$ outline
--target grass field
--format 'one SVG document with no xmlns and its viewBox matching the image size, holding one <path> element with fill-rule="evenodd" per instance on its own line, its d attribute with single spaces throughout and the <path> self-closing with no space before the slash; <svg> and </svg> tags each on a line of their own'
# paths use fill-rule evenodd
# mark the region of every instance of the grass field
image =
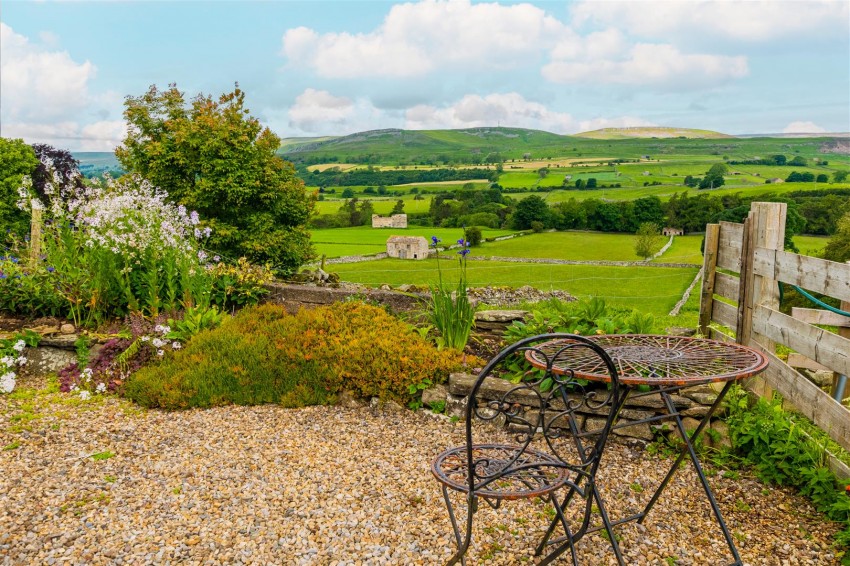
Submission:
<svg viewBox="0 0 850 566">
<path fill-rule="evenodd" d="M 794 235 L 793 240 L 802 255 L 819 255 L 823 250 L 830 238 L 826 236 L 800 235 Z"/>
<path fill-rule="evenodd" d="M 370 226 L 363 226 L 354 228 L 346 228 L 311 230 L 312 240 L 319 256 L 324 255 L 330 258 L 352 255 L 367 255 L 385 252 L 387 239 L 392 235 L 415 236 L 422 236 L 429 240 L 432 236 L 436 236 L 442 240 L 443 244 L 452 244 L 463 236 L 463 230 L 456 228 L 411 227 L 406 229 L 388 228 L 377 229 Z M 483 237 L 496 237 L 511 234 L 513 231 L 482 229 Z"/>
<path fill-rule="evenodd" d="M 699 265 L 703 264 L 703 256 L 700 250 L 703 239 L 703 235 L 686 235 L 684 236 L 676 236 L 670 248 L 661 256 L 653 261 L 663 263 L 689 263 Z M 665 245 L 668 238 L 664 238 Z"/>
<path fill-rule="evenodd" d="M 579 298 L 602 297 L 612 304 L 625 306 L 660 316 L 666 315 L 679 299 L 696 274 L 697 268 L 604 267 L 588 265 L 520 264 L 515 263 L 471 260 L 468 264 L 467 276 L 470 286 L 501 286 L 518 287 L 529 285 L 542 290 L 562 289 Z M 412 284 L 425 285 L 437 283 L 437 262 L 433 259 L 419 261 L 386 259 L 367 263 L 334 265 L 332 270 L 339 274 L 342 280 L 365 284 L 370 286 Z M 457 281 L 457 262 L 445 257 L 442 263 L 444 278 L 449 281 Z"/>
<path fill-rule="evenodd" d="M 493 256 L 558 259 L 569 260 L 595 260 L 636 261 L 641 259 L 634 253 L 634 236 L 627 234 L 612 234 L 597 232 L 570 231 L 539 233 L 492 243 L 483 242 L 481 246 L 473 249 L 473 254 L 481 256 Z"/>
</svg>

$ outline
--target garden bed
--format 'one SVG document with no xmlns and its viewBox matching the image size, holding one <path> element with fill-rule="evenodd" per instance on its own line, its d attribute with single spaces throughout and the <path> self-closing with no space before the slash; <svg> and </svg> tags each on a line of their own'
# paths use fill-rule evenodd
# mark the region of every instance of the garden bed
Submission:
<svg viewBox="0 0 850 566">
<path fill-rule="evenodd" d="M 47 389 L 43 380 L 22 380 L 16 393 L 0 398 L 0 511 L 0 554 L 12 563 L 132 563 L 136 562 L 338 564 L 442 564 L 454 550 L 450 526 L 438 486 L 429 472 L 430 459 L 441 450 L 463 442 L 463 425 L 429 413 L 370 408 L 314 407 L 287 410 L 274 405 L 166 412 L 142 409 L 119 398 L 94 396 L 88 401 Z M 733 473 L 717 473 L 710 480 L 746 564 L 837 564 L 831 539 L 837 528 L 814 511 L 806 499 Z M 702 498 L 692 497 L 699 484 L 691 469 L 683 466 L 644 526 L 630 524 L 618 530 L 627 560 L 635 564 L 712 564 L 724 561 L 726 549 Z M 515 502 L 496 511 L 483 506 L 476 521 L 470 564 L 514 564 L 528 560 L 545 518 L 544 507 L 535 502 Z M 633 509 L 658 483 L 668 464 L 643 451 L 614 442 L 603 460 L 600 482 L 615 515 Z M 607 543 L 597 534 L 579 543 L 579 559 L 586 564 L 611 564 Z"/>
</svg>

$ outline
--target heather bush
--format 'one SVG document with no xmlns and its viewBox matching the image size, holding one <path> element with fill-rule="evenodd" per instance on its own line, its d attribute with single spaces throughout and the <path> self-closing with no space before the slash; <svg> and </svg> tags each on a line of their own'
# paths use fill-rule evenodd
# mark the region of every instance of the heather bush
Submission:
<svg viewBox="0 0 850 566">
<path fill-rule="evenodd" d="M 429 380 L 435 383 L 444 382 L 449 374 L 462 366 L 461 354 L 452 350 L 439 351 L 408 325 L 379 308 L 351 301 L 288 315 L 282 306 L 270 305 L 247 308 L 214 330 L 198 334 L 180 351 L 132 375 L 125 384 L 125 396 L 145 406 L 171 409 L 232 404 L 277 403 L 289 407 L 329 403 L 340 391 L 349 390 L 360 396 L 376 396 L 405 403 L 412 399 L 411 386 Z"/>
</svg>

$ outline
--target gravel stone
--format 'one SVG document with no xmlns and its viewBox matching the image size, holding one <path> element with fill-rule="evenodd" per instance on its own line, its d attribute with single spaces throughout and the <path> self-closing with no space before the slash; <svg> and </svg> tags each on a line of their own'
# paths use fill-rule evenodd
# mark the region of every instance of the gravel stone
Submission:
<svg viewBox="0 0 850 566">
<path fill-rule="evenodd" d="M 454 550 L 454 540 L 438 483 L 430 472 L 431 460 L 443 449 L 463 443 L 464 424 L 407 410 L 331 407 L 287 409 L 272 405 L 249 407 L 235 406 L 177 412 L 146 411 L 114 397 L 83 402 L 68 394 L 42 392 L 29 399 L 0 397 L 0 453 L 0 564 L 160 564 L 443 565 Z M 837 527 L 818 514 L 804 498 L 744 476 L 734 480 L 715 473 L 710 480 L 746 565 L 837 565 L 832 539 Z M 718 564 L 732 561 L 691 466 L 683 465 L 643 525 L 629 524 L 619 527 L 620 544 L 630 564 Z M 533 564 L 533 548 L 547 522 L 546 506 L 538 500 L 507 502 L 497 510 L 483 504 L 477 514 L 468 564 L 500 565 Z M 598 479 L 611 514 L 616 517 L 640 509 L 672 463 L 628 445 L 610 444 Z M 607 542 L 595 533 L 578 544 L 580 563 L 595 565 L 615 564 Z M 451 496 L 460 503 L 460 521 L 466 512 L 461 497 Z"/>
</svg>

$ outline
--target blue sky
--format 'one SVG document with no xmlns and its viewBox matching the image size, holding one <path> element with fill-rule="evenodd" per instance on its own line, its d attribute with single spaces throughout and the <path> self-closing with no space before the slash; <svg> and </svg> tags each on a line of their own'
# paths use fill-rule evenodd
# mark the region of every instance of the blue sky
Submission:
<svg viewBox="0 0 850 566">
<path fill-rule="evenodd" d="M 833 1 L 574 1 L 488 2 L 425 0 L 416 2 L 360 1 L 119 1 L 3 1 L 0 17 L 0 134 L 78 151 L 112 150 L 124 138 L 123 98 L 143 94 L 152 83 L 162 87 L 174 82 L 190 98 L 198 93 L 217 95 L 229 91 L 238 81 L 251 112 L 282 137 L 336 135 L 377 128 L 435 129 L 501 125 L 533 128 L 566 134 L 606 127 L 661 126 L 709 129 L 731 134 L 850 132 L 850 1 Z"/>
</svg>

